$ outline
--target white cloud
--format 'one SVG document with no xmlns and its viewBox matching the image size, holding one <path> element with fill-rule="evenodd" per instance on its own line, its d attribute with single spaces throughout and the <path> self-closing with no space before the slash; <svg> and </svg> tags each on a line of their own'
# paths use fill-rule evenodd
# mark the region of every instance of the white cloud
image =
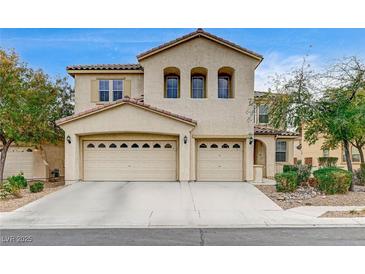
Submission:
<svg viewBox="0 0 365 274">
<path fill-rule="evenodd" d="M 306 58 L 306 62 L 310 64 L 313 69 L 319 69 L 321 66 L 321 64 L 319 56 L 315 55 L 302 56 L 298 55 L 284 56 L 276 52 L 273 52 L 266 55 L 264 60 L 256 70 L 255 83 L 255 90 L 264 91 L 270 88 L 270 82 L 272 78 L 276 75 L 281 75 L 289 72 L 296 68 L 300 67 L 302 65 L 304 56 Z"/>
</svg>

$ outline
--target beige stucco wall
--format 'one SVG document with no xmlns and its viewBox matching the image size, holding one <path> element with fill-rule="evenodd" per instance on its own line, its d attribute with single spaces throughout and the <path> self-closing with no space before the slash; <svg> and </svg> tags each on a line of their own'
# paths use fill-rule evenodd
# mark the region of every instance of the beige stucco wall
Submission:
<svg viewBox="0 0 365 274">
<path fill-rule="evenodd" d="M 312 158 L 313 163 L 313 167 L 317 168 L 318 166 L 318 159 L 319 157 L 323 157 L 323 152 L 322 148 L 321 148 L 324 142 L 324 138 L 320 137 L 318 141 L 314 144 L 313 145 L 309 145 L 306 141 L 302 140 L 302 159 L 304 163 L 305 158 Z M 339 166 L 347 169 L 347 167 L 346 163 L 342 159 L 342 155 L 343 151 L 341 146 L 340 145 L 337 149 L 331 150 L 329 152 L 329 156 L 332 157 L 337 157 L 338 159 L 337 165 Z M 359 169 L 360 167 L 360 163 L 358 162 L 352 162 L 353 165 L 353 169 Z M 350 146 L 350 153 L 351 151 L 351 144 Z M 364 152 L 365 154 L 365 149 Z"/>
<path fill-rule="evenodd" d="M 143 93 L 143 74 L 137 73 L 128 73 L 122 74 L 118 74 L 75 74 L 75 113 L 77 113 L 94 107 L 98 104 L 91 102 L 91 84 L 92 80 L 108 79 L 109 80 L 120 79 L 131 80 L 131 98 L 139 98 Z M 109 99 L 112 100 L 112 95 L 110 91 Z M 112 90 L 112 87 L 109 88 Z"/>
<path fill-rule="evenodd" d="M 233 135 L 246 135 L 253 132 L 253 121 L 247 122 L 247 112 L 249 109 L 249 102 L 254 98 L 254 71 L 259 61 L 204 38 L 197 38 L 169 49 L 141 61 L 141 64 L 144 68 L 144 98 L 146 103 L 175 113 L 184 115 L 196 120 L 199 124 L 193 131 L 193 135 L 220 135 L 224 136 Z M 201 99 L 194 99 L 190 98 L 190 85 L 191 69 L 195 67 L 203 67 L 207 69 L 207 98 Z M 235 70 L 233 79 L 233 83 L 235 94 L 235 98 L 229 99 L 218 99 L 218 69 L 226 66 L 230 67 Z M 168 67 L 177 67 L 180 71 L 180 98 L 176 99 L 172 99 L 164 98 L 164 77 L 163 70 Z"/>
</svg>

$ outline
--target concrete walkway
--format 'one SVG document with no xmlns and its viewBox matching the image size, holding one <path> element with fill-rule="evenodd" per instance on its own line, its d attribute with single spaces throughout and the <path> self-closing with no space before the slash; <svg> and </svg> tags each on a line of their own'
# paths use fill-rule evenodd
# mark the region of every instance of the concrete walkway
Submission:
<svg viewBox="0 0 365 274">
<path fill-rule="evenodd" d="M 118 227 L 276 227 L 347 226 L 365 226 L 365 218 L 316 218 L 329 210 L 348 210 L 354 207 L 300 207 L 284 211 L 250 183 L 222 182 L 201 182 L 197 183 L 157 182 L 90 182 L 88 183 L 78 183 L 68 186 L 61 190 L 48 195 L 13 212 L 0 214 L 0 228 L 95 228 Z"/>
</svg>

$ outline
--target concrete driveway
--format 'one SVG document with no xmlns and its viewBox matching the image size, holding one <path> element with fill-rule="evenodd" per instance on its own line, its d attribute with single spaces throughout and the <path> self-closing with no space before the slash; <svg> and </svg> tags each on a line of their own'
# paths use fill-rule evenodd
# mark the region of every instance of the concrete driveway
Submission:
<svg viewBox="0 0 365 274">
<path fill-rule="evenodd" d="M 258 222 L 255 212 L 260 211 L 283 211 L 279 207 L 253 186 L 247 183 L 225 182 L 180 183 L 176 182 L 84 182 L 71 185 L 59 191 L 46 196 L 13 212 L 1 214 L 1 227 L 122 227 L 143 227 L 184 226 L 188 227 L 199 226 L 232 226 L 246 224 L 248 217 L 252 221 Z M 266 224 L 261 219 L 260 224 Z"/>
<path fill-rule="evenodd" d="M 250 183 L 234 182 L 207 182 L 189 183 L 167 182 L 85 182 L 71 185 L 61 190 L 48 195 L 13 212 L 0 214 L 0 228 L 95 228 L 118 227 L 264 227 L 269 226 L 360 225 L 359 220 L 321 218 L 317 218 L 321 213 L 310 214 L 316 207 L 302 207 L 284 211 Z M 365 224 L 365 218 L 361 218 L 361 225 Z M 323 213 L 327 209 L 321 209 Z"/>
</svg>

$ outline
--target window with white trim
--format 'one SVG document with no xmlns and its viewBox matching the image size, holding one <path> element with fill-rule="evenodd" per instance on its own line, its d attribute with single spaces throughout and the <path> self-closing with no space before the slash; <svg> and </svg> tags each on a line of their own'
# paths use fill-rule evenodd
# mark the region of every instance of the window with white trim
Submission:
<svg viewBox="0 0 365 274">
<path fill-rule="evenodd" d="M 327 149 L 323 149 L 323 157 L 329 157 L 329 150 Z"/>
<path fill-rule="evenodd" d="M 268 106 L 266 105 L 259 105 L 259 123 L 262 124 L 267 124 L 269 122 L 268 111 Z"/>
<path fill-rule="evenodd" d="M 115 101 L 123 98 L 123 88 L 124 84 L 123 80 L 113 80 L 113 101 Z"/>
<path fill-rule="evenodd" d="M 218 78 L 218 98 L 222 98 L 225 99 L 230 98 L 230 76 L 225 76 L 219 75 Z"/>
<path fill-rule="evenodd" d="M 99 101 L 104 102 L 108 102 L 109 100 L 109 80 L 99 80 Z"/>
<path fill-rule="evenodd" d="M 286 157 L 287 153 L 287 142 L 285 141 L 277 140 L 276 143 L 276 162 L 285 162 L 287 161 Z"/>
<path fill-rule="evenodd" d="M 360 162 L 360 155 L 359 151 L 356 147 L 352 146 L 352 151 L 351 149 L 352 157 L 352 161 L 355 162 Z"/>
</svg>

